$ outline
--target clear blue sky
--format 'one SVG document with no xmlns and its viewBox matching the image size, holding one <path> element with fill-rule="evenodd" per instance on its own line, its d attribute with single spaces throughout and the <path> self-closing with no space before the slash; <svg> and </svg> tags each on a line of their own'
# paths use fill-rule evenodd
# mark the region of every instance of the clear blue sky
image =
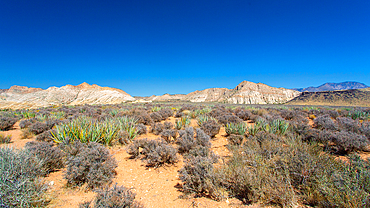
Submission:
<svg viewBox="0 0 370 208">
<path fill-rule="evenodd" d="M 83 82 L 119 88 L 135 96 L 170 93 L 185 93 L 212 87 L 222 87 L 233 88 L 243 80 L 266 83 L 271 86 L 289 88 L 315 86 L 328 82 L 357 81 L 370 85 L 370 0 L 268 0 L 211 0 L 150 0 L 127 1 L 65 0 L 58 1 L 48 0 L 0 0 L 0 51 L 1 89 L 16 85 L 46 88 L 52 86 L 75 85 Z"/>
</svg>

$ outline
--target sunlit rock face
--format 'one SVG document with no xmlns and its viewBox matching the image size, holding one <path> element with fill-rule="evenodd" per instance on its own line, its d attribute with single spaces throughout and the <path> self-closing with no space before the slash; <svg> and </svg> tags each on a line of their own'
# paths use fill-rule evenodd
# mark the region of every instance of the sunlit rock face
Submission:
<svg viewBox="0 0 370 208">
<path fill-rule="evenodd" d="M 70 85 L 63 86 L 59 88 L 57 87 L 51 87 L 45 90 L 38 88 L 33 88 L 14 86 L 6 90 L 0 91 L 0 108 L 11 108 L 15 109 L 24 108 L 34 108 L 51 106 L 56 105 L 69 105 L 92 104 L 115 104 L 135 100 L 132 96 L 121 90 L 107 87 L 101 87 L 97 85 L 90 85 L 86 83 L 81 84 L 76 86 Z"/>
</svg>

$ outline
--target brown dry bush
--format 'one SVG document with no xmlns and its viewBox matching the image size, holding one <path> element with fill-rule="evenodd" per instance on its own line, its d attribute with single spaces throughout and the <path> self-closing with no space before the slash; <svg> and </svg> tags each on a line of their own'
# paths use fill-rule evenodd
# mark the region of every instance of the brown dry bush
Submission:
<svg viewBox="0 0 370 208">
<path fill-rule="evenodd" d="M 107 187 L 103 189 L 99 189 L 97 190 L 97 194 L 93 202 L 85 202 L 83 203 L 78 207 L 83 208 L 127 208 L 143 208 L 144 206 L 134 200 L 136 195 L 129 189 L 123 186 L 117 186 L 117 184 L 116 184 L 111 188 Z"/>
<path fill-rule="evenodd" d="M 7 117 L 0 117 L 0 130 L 3 131 L 9 130 L 17 121 L 18 120 L 17 118 Z"/>
<path fill-rule="evenodd" d="M 158 112 L 154 112 L 150 114 L 150 116 L 154 122 L 159 122 L 163 120 L 163 118 Z"/>
<path fill-rule="evenodd" d="M 37 158 L 41 161 L 43 172 L 47 173 L 48 174 L 64 167 L 64 158 L 65 154 L 58 148 L 54 147 L 52 143 L 44 142 L 37 142 L 34 141 L 26 143 L 25 148 L 26 150 L 30 152 L 30 154 Z"/>
<path fill-rule="evenodd" d="M 215 120 L 211 120 L 204 122 L 201 126 L 201 128 L 205 133 L 211 137 L 215 137 L 219 132 L 221 127 L 220 123 L 219 125 Z"/>
<path fill-rule="evenodd" d="M 74 143 L 68 143 L 68 139 L 65 144 L 60 145 L 61 148 L 67 155 L 66 163 L 67 169 L 64 176 L 66 178 L 69 185 L 75 185 L 79 186 L 85 183 L 87 184 L 88 188 L 94 189 L 111 183 L 113 178 L 116 174 L 115 169 L 118 166 L 116 161 L 109 152 L 109 150 L 100 144 L 93 142 L 88 143 L 90 144 L 83 144 L 78 141 L 74 141 Z"/>
<path fill-rule="evenodd" d="M 127 152 L 134 158 L 138 158 L 146 162 L 148 167 L 158 167 L 162 166 L 166 164 L 173 164 L 178 162 L 177 151 L 176 149 L 163 140 L 160 139 L 156 140 L 150 140 L 146 138 L 142 139 L 137 139 L 132 143 L 128 146 Z"/>
<path fill-rule="evenodd" d="M 158 135 L 164 130 L 164 124 L 163 124 L 159 122 L 157 123 L 153 123 L 152 127 L 151 125 L 151 130 L 153 134 Z"/>
</svg>

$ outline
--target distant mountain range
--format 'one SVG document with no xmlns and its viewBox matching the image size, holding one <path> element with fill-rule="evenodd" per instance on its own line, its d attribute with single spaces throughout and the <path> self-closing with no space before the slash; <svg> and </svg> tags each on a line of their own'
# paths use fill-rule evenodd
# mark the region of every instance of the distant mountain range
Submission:
<svg viewBox="0 0 370 208">
<path fill-rule="evenodd" d="M 364 89 L 360 90 L 355 89 L 369 87 L 364 84 L 356 82 L 327 83 L 320 86 L 294 90 L 290 89 L 272 87 L 265 84 L 243 81 L 233 89 L 223 88 L 210 88 L 202 90 L 197 90 L 188 94 L 165 94 L 160 96 L 140 97 L 134 97 L 119 89 L 107 87 L 101 87 L 95 84 L 91 85 L 84 83 L 76 86 L 70 85 L 59 87 L 50 87 L 47 89 L 35 88 L 31 88 L 20 86 L 13 86 L 8 89 L 0 89 L 0 108 L 11 108 L 15 109 L 24 108 L 34 108 L 51 106 L 56 105 L 106 104 L 115 104 L 129 101 L 134 102 L 180 101 L 183 102 L 214 102 L 234 104 L 282 104 L 284 103 L 302 105 L 332 105 L 350 105 L 367 106 L 370 100 L 369 91 Z"/>
<path fill-rule="evenodd" d="M 353 82 L 347 81 L 348 82 L 334 83 L 326 83 L 317 87 L 298 88 L 294 88 L 293 90 L 296 90 L 302 92 L 311 92 L 330 91 L 339 90 L 358 89 L 366 88 L 370 87 L 362 83 L 357 82 Z"/>
<path fill-rule="evenodd" d="M 159 96 L 154 95 L 149 97 L 137 97 L 136 96 L 137 100 L 148 101 L 173 101 L 175 100 L 193 102 L 215 102 L 235 104 L 275 104 L 284 103 L 292 99 L 300 94 L 300 92 L 288 89 L 282 88 L 277 88 L 273 87 L 260 83 L 255 83 L 247 81 L 243 81 L 233 89 L 223 88 L 209 88 L 204 90 L 198 91 L 198 90 L 185 95 L 186 94 L 176 94 L 174 95 L 166 94 Z"/>
<path fill-rule="evenodd" d="M 12 86 L 12 88 L 0 90 L 0 108 L 11 108 L 15 109 L 24 108 L 34 108 L 51 106 L 56 105 L 70 105 L 93 104 L 115 104 L 128 101 L 139 102 L 168 101 L 178 100 L 184 102 L 214 102 L 238 104 L 278 104 L 287 102 L 300 94 L 300 92 L 288 89 L 271 87 L 266 84 L 243 81 L 233 89 L 223 88 L 211 88 L 199 91 L 192 92 L 186 95 L 182 94 L 171 95 L 167 94 L 161 96 L 139 97 L 135 98 L 120 89 L 105 87 L 101 87 L 97 85 L 91 85 L 84 83 L 76 86 L 68 85 L 60 87 L 51 87 L 45 90 L 40 88 L 31 88 L 20 86 Z"/>
<path fill-rule="evenodd" d="M 107 87 L 101 87 L 97 85 L 90 85 L 86 83 L 81 84 L 76 86 L 70 85 L 59 87 L 51 87 L 45 90 L 40 88 L 31 88 L 15 85 L 8 89 L 4 89 L 0 91 L 0 108 L 10 108 L 14 109 L 25 108 L 32 108 L 45 107 L 55 105 L 70 105 L 93 104 L 115 104 L 135 100 L 132 96 L 121 90 Z"/>
</svg>

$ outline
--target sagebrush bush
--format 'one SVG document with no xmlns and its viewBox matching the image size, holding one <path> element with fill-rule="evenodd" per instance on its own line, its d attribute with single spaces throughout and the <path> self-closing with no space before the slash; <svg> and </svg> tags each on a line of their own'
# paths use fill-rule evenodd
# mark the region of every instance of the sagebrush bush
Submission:
<svg viewBox="0 0 370 208">
<path fill-rule="evenodd" d="M 336 120 L 338 124 L 340 130 L 348 131 L 349 132 L 360 133 L 360 123 L 357 121 L 350 118 L 344 117 L 338 117 Z"/>
<path fill-rule="evenodd" d="M 176 139 L 177 135 L 177 131 L 173 129 L 164 129 L 166 130 L 162 131 L 160 135 L 161 135 L 161 139 L 162 137 L 166 142 L 171 143 L 172 141 Z"/>
<path fill-rule="evenodd" d="M 72 143 L 64 143 L 60 145 L 63 151 L 67 154 L 66 165 L 67 169 L 64 176 L 67 180 L 68 185 L 75 185 L 79 186 L 85 183 L 87 184 L 88 188 L 94 189 L 111 183 L 113 178 L 116 174 L 115 169 L 118 166 L 116 161 L 109 152 L 110 151 L 99 143 L 91 142 L 87 144 L 81 143 L 77 140 Z"/>
<path fill-rule="evenodd" d="M 198 128 L 196 130 L 196 144 L 202 146 L 209 148 L 211 147 L 210 136 L 205 133 L 202 129 Z"/>
<path fill-rule="evenodd" d="M 0 117 L 0 130 L 4 131 L 8 130 L 16 123 L 18 119 L 17 118 L 9 117 Z"/>
<path fill-rule="evenodd" d="M 211 137 L 215 137 L 219 132 L 221 127 L 221 125 L 216 122 L 218 121 L 213 120 L 209 120 L 205 122 L 200 125 L 201 129 L 208 135 Z"/>
<path fill-rule="evenodd" d="M 36 122 L 30 125 L 28 130 L 32 133 L 36 135 L 40 134 L 50 129 L 48 125 L 45 123 L 40 122 Z"/>
<path fill-rule="evenodd" d="M 154 112 L 150 114 L 150 116 L 154 122 L 159 122 L 163 120 L 163 118 L 158 112 Z"/>
<path fill-rule="evenodd" d="M 34 157 L 26 150 L 16 150 L 7 147 L 3 148 L 0 148 L 0 207 L 41 207 L 46 205 L 47 203 L 44 197 L 45 192 L 47 187 L 39 177 L 44 174 L 42 167 L 41 161 Z"/>
<path fill-rule="evenodd" d="M 164 130 L 164 124 L 163 124 L 159 122 L 155 123 L 153 123 L 152 127 L 151 125 L 151 130 L 153 134 L 158 135 Z"/>
<path fill-rule="evenodd" d="M 129 189 L 123 186 L 117 186 L 117 184 L 115 184 L 112 188 L 107 187 L 103 189 L 100 189 L 96 190 L 97 194 L 93 202 L 85 202 L 79 206 L 82 208 L 143 208 L 144 206 L 134 200 L 136 195 Z"/>
<path fill-rule="evenodd" d="M 164 122 L 163 125 L 164 125 L 163 128 L 166 129 L 173 129 L 174 125 L 170 122 Z"/>
<path fill-rule="evenodd" d="M 189 127 L 184 130 L 180 130 L 179 133 L 179 137 L 176 141 L 176 142 L 178 145 L 178 149 L 179 153 L 186 153 L 196 145 L 196 142 L 194 138 L 194 129 L 191 127 Z"/>
<path fill-rule="evenodd" d="M 25 148 L 26 150 L 30 152 L 31 155 L 37 158 L 41 161 L 42 168 L 44 173 L 46 174 L 50 174 L 49 173 L 62 168 L 64 167 L 64 158 L 65 154 L 58 148 L 54 147 L 52 143 L 44 142 L 39 142 L 34 141 L 26 143 Z"/>
<path fill-rule="evenodd" d="M 318 117 L 314 119 L 314 127 L 320 129 L 333 130 L 337 130 L 338 128 L 334 121 L 332 120 L 330 116 L 326 114 L 327 115 L 318 116 Z"/>
<path fill-rule="evenodd" d="M 185 160 L 185 164 L 183 168 L 179 172 L 180 176 L 180 180 L 183 182 L 182 187 L 182 191 L 187 194 L 194 194 L 197 196 L 206 196 L 217 200 L 223 198 L 222 191 L 220 188 L 218 178 L 215 172 L 214 167 L 214 160 L 208 157 L 198 156 L 188 157 Z"/>
<path fill-rule="evenodd" d="M 236 134 L 232 134 L 228 136 L 227 139 L 230 145 L 241 145 L 244 139 L 244 137 L 245 136 Z"/>
<path fill-rule="evenodd" d="M 365 135 L 370 141 L 370 122 L 364 122 L 361 124 L 360 131 L 363 135 Z"/>
<path fill-rule="evenodd" d="M 147 133 L 147 127 L 143 124 L 139 123 L 141 124 L 137 124 L 136 126 L 137 132 L 138 135 L 142 135 Z"/>
<path fill-rule="evenodd" d="M 318 137 L 318 141 L 324 143 L 325 147 L 330 150 L 336 153 L 341 154 L 345 154 L 358 150 L 367 150 L 367 146 L 369 145 L 369 141 L 365 136 L 361 135 L 351 132 L 342 131 L 338 132 L 334 131 L 324 130 L 322 131 L 321 131 Z"/>
<path fill-rule="evenodd" d="M 241 119 L 245 121 L 250 120 L 252 120 L 250 119 L 254 116 L 253 115 L 249 110 L 242 109 L 240 108 L 236 108 L 238 109 L 235 109 L 235 115 L 239 117 Z"/>
<path fill-rule="evenodd" d="M 133 140 L 135 141 L 129 145 L 127 151 L 133 158 L 137 158 L 142 160 L 146 162 L 148 167 L 159 167 L 166 164 L 173 164 L 178 162 L 177 150 L 166 142 L 162 140 L 150 140 L 146 138 L 142 139 Z"/>
<path fill-rule="evenodd" d="M 168 108 L 163 108 L 158 111 L 158 112 L 161 116 L 163 119 L 164 120 L 168 118 L 169 117 L 173 116 L 174 113 L 172 109 Z"/>
<path fill-rule="evenodd" d="M 36 136 L 36 140 L 38 141 L 51 142 L 53 141 L 52 133 L 51 134 L 52 130 L 48 130 Z M 54 135 L 55 133 L 55 131 L 53 131 Z"/>
<path fill-rule="evenodd" d="M 31 119 L 25 119 L 20 121 L 19 126 L 21 129 L 27 128 L 31 125 L 37 121 L 37 119 L 33 118 L 29 118 Z"/>
<path fill-rule="evenodd" d="M 243 121 L 243 120 L 236 116 L 231 114 L 221 114 L 223 115 L 218 115 L 220 116 L 215 117 L 218 121 L 221 124 L 225 125 L 229 123 L 242 123 Z"/>
</svg>

